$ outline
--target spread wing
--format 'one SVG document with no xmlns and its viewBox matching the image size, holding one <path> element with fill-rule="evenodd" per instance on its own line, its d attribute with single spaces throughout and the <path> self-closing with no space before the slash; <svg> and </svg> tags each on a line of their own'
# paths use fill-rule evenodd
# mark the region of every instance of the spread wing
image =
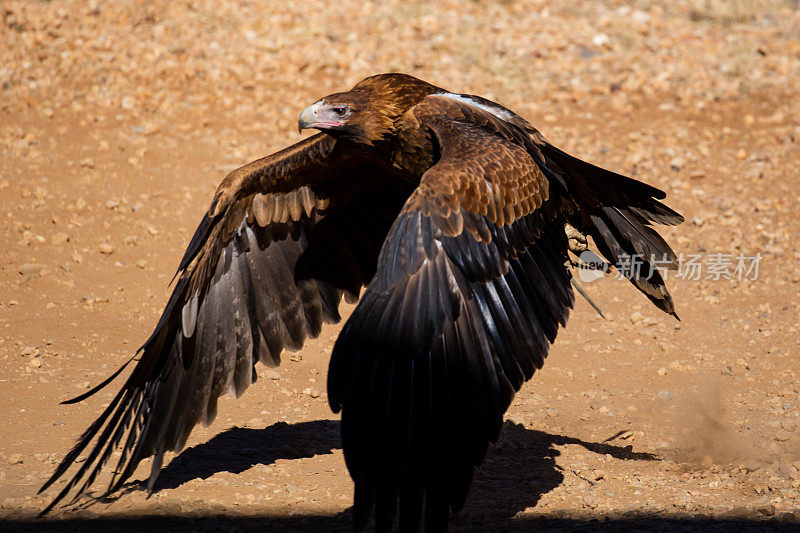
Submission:
<svg viewBox="0 0 800 533">
<path fill-rule="evenodd" d="M 47 509 L 45 513 L 80 483 L 76 498 L 90 486 L 115 449 L 122 451 L 107 491 L 114 492 L 130 477 L 141 460 L 154 455 L 149 487 L 155 482 L 165 451 L 182 449 L 190 432 L 199 421 L 207 425 L 215 418 L 218 397 L 228 392 L 238 397 L 256 377 L 254 366 L 257 361 L 277 366 L 283 349 L 298 350 L 307 338 L 319 335 L 323 323 L 340 321 L 338 309 L 342 294 L 355 301 L 362 287 L 374 276 L 379 248 L 411 189 L 394 170 L 349 145 L 320 133 L 277 153 L 244 166 L 228 175 L 219 187 L 210 208 L 199 225 L 180 264 L 174 290 L 152 335 L 140 349 L 138 363 L 110 405 L 80 438 L 41 490 L 62 476 L 88 446 L 88 456 Z M 74 400 L 79 402 L 105 384 Z"/>
<path fill-rule="evenodd" d="M 564 325 L 574 301 L 567 267 L 567 242 L 560 187 L 545 177 L 526 146 L 529 135 L 480 109 L 469 109 L 435 95 L 416 107 L 413 114 L 422 129 L 429 131 L 440 159 L 426 172 L 394 223 L 379 256 L 377 273 L 340 335 L 333 350 L 328 379 L 329 400 L 334 411 L 342 410 L 342 437 L 346 463 L 355 483 L 356 529 L 365 527 L 375 506 L 377 531 L 391 527 L 399 508 L 401 530 L 418 528 L 424 506 L 426 528 L 445 530 L 450 509 L 462 508 L 475 469 L 482 461 L 490 443 L 497 439 L 505 412 L 515 392 L 541 366 L 560 325 Z"/>
</svg>

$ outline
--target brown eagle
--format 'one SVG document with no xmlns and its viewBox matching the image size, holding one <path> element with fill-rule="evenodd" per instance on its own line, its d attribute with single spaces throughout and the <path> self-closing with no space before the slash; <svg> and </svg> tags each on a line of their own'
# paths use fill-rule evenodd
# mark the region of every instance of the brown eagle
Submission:
<svg viewBox="0 0 800 533">
<path fill-rule="evenodd" d="M 139 359 L 120 391 L 62 461 L 42 490 L 61 477 L 90 444 L 88 455 L 45 513 L 77 486 L 75 498 L 86 491 L 116 448 L 122 453 L 107 492 L 117 491 L 145 457 L 154 456 L 148 487 L 152 489 L 166 450 L 181 451 L 194 425 L 213 421 L 221 394 L 240 396 L 256 376 L 254 364 L 278 365 L 283 349 L 300 350 L 306 339 L 318 337 L 323 323 L 337 323 L 341 298 L 358 303 L 333 347 L 327 383 L 331 409 L 342 412 L 341 435 L 346 464 L 355 484 L 355 529 L 364 529 L 374 512 L 377 530 L 391 529 L 398 516 L 401 529 L 446 529 L 449 513 L 463 507 L 474 472 L 501 430 L 503 416 L 517 390 L 540 367 L 573 305 L 567 229 L 580 236 L 591 236 L 599 252 L 613 265 L 629 256 L 642 258 L 642 267 L 621 272 L 660 309 L 674 315 L 673 303 L 652 258 L 658 257 L 661 265 L 676 266 L 675 254 L 650 224 L 678 225 L 684 218 L 658 201 L 666 195 L 654 187 L 576 159 L 548 143 L 532 125 L 508 109 L 478 96 L 455 94 L 408 75 L 394 73 L 367 77 L 348 91 L 324 97 L 301 112 L 298 127 L 321 130 L 290 147 L 233 171 L 223 180 L 180 261 L 175 288 L 151 336 L 138 351 Z M 82 401 L 120 374 L 122 368 L 100 386 L 70 402 Z"/>
</svg>

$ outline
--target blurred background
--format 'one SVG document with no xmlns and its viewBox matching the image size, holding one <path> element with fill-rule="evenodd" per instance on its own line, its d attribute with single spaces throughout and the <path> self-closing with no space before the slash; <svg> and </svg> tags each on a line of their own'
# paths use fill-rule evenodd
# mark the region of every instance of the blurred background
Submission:
<svg viewBox="0 0 800 533">
<path fill-rule="evenodd" d="M 565 112 L 583 115 L 598 105 L 625 112 L 644 100 L 660 100 L 666 105 L 701 109 L 710 104 L 763 95 L 788 98 L 797 95 L 800 25 L 797 0 L 574 1 L 352 2 L 307 0 L 302 2 L 125 0 L 113 3 L 89 1 L 5 1 L 2 6 L 0 78 L 3 112 L 31 111 L 47 116 L 68 111 L 83 113 L 88 121 L 102 115 L 136 116 L 140 122 L 152 117 L 225 116 L 228 122 L 268 123 L 289 134 L 294 127 L 297 111 L 311 96 L 344 89 L 371 73 L 403 71 L 460 92 L 472 92 L 499 99 L 538 122 Z"/>
</svg>

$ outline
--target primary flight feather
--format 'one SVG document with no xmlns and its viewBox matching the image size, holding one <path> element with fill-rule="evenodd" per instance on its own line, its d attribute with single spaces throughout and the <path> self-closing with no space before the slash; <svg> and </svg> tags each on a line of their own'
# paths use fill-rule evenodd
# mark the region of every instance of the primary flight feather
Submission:
<svg viewBox="0 0 800 533">
<path fill-rule="evenodd" d="M 154 456 L 148 487 L 153 487 L 166 451 L 180 451 L 194 425 L 213 421 L 221 394 L 240 395 L 255 378 L 255 363 L 278 365 L 283 349 L 298 350 L 327 323 L 338 323 L 340 299 L 359 302 L 334 345 L 328 377 L 330 408 L 342 414 L 342 443 L 347 467 L 355 483 L 355 527 L 363 530 L 374 512 L 377 530 L 391 529 L 399 515 L 400 529 L 446 529 L 449 513 L 463 507 L 474 472 L 497 437 L 514 394 L 542 363 L 573 305 L 567 229 L 592 238 L 599 251 L 612 265 L 637 256 L 641 268 L 620 271 L 658 307 L 675 316 L 674 304 L 654 263 L 675 268 L 677 257 L 650 224 L 678 225 L 684 218 L 660 202 L 666 195 L 656 188 L 579 160 L 550 145 L 534 127 L 510 110 L 480 97 L 452 93 L 405 74 L 383 74 L 364 79 L 349 91 L 324 97 L 301 112 L 298 128 L 321 130 L 296 144 L 234 171 L 223 180 L 181 260 L 173 293 L 153 333 L 139 351 L 139 361 L 110 405 L 79 439 L 41 490 L 48 488 L 88 449 L 87 456 L 44 513 L 73 491 L 76 498 L 87 490 L 115 449 L 122 450 L 107 492 L 117 491 L 144 458 Z"/>
</svg>

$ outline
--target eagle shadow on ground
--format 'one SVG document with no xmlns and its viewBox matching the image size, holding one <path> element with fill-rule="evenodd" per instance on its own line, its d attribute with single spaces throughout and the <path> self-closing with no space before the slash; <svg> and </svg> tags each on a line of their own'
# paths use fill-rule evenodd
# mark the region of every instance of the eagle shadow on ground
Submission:
<svg viewBox="0 0 800 533">
<path fill-rule="evenodd" d="M 565 478 L 556 462 L 556 458 L 560 453 L 555 446 L 577 444 L 595 453 L 606 454 L 621 460 L 658 460 L 654 454 L 631 451 L 630 447 L 622 447 L 606 443 L 596 443 L 526 428 L 520 424 L 505 422 L 498 444 L 490 448 L 485 461 L 478 470 L 463 512 L 453 517 L 453 525 L 458 526 L 459 522 L 473 523 L 482 517 L 493 521 L 513 518 L 519 512 L 536 505 L 542 496 L 559 486 Z M 164 468 L 154 487 L 155 491 L 175 488 L 194 479 L 205 479 L 219 472 L 240 473 L 256 465 L 269 465 L 280 459 L 294 459 L 329 453 L 341 448 L 339 422 L 330 420 L 318 420 L 291 424 L 280 422 L 262 429 L 232 427 L 206 442 L 184 450 Z"/>
<path fill-rule="evenodd" d="M 256 465 L 270 465 L 281 459 L 295 459 L 333 453 L 333 449 L 340 449 L 339 422 L 331 420 L 317 420 L 290 424 L 278 422 L 263 429 L 234 427 L 226 430 L 206 442 L 187 449 L 174 458 L 162 471 L 153 488 L 154 492 L 166 489 L 173 489 L 193 479 L 205 479 L 219 472 L 241 473 Z"/>
</svg>

